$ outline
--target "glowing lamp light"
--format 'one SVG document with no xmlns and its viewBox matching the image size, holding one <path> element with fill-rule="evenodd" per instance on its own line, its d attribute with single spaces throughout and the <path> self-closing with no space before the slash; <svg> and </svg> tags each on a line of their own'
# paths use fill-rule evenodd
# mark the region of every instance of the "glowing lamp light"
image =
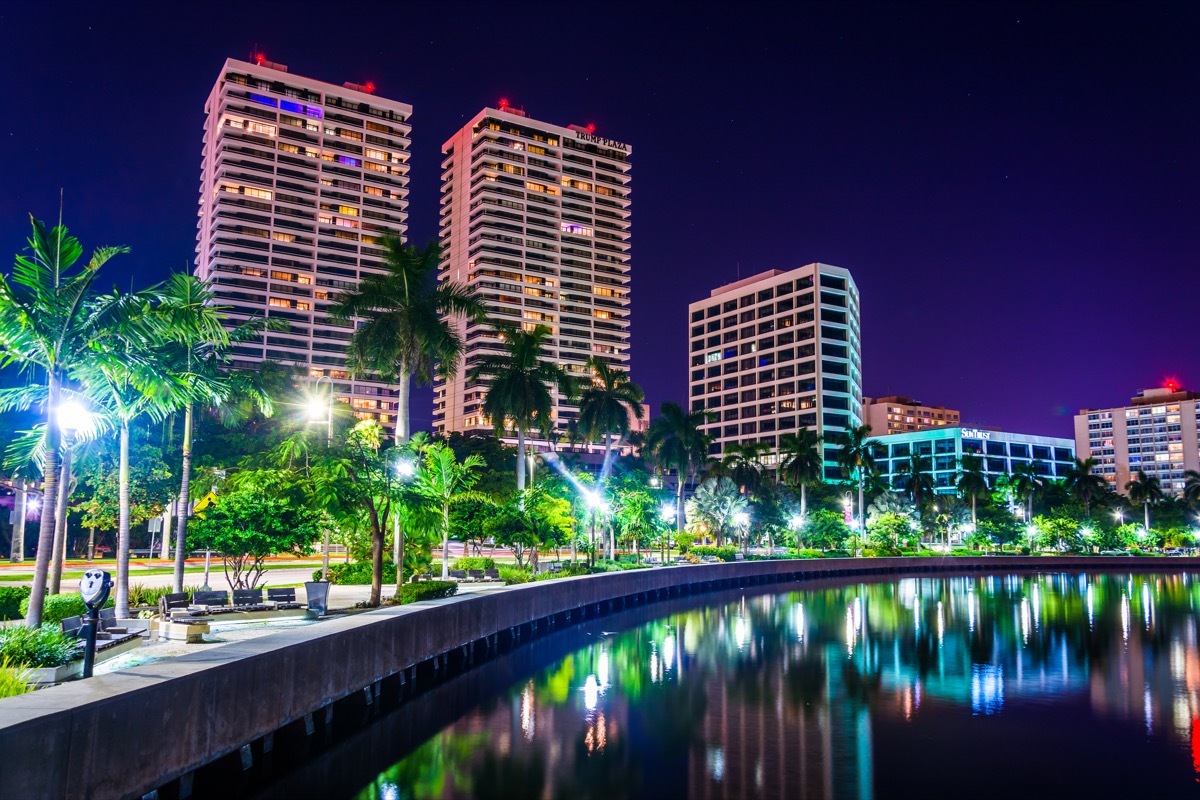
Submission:
<svg viewBox="0 0 1200 800">
<path fill-rule="evenodd" d="M 587 133 L 590 135 L 595 133 L 596 127 L 594 124 L 590 123 L 586 126 Z"/>
<path fill-rule="evenodd" d="M 1037 534 L 1038 530 L 1035 526 L 1031 525 L 1027 527 L 1026 532 L 1028 536 L 1032 537 Z"/>
<path fill-rule="evenodd" d="M 586 491 L 584 494 L 587 505 L 594 510 L 599 510 L 604 508 L 604 502 L 600 494 L 594 491 Z"/>
<path fill-rule="evenodd" d="M 59 405 L 57 412 L 57 421 L 61 430 L 72 433 L 81 428 L 87 427 L 91 421 L 91 414 L 80 402 L 69 400 Z"/>
<path fill-rule="evenodd" d="M 371 81 L 367 81 L 363 86 L 365 92 L 374 94 L 375 90 L 375 84 Z"/>
<path fill-rule="evenodd" d="M 661 478 L 657 475 L 653 475 L 649 481 L 649 485 L 653 488 L 660 488 L 662 484 Z"/>
<path fill-rule="evenodd" d="M 789 521 L 789 526 L 793 529 L 798 529 L 804 526 L 805 520 L 804 515 L 796 514 L 791 517 Z"/>
<path fill-rule="evenodd" d="M 397 467 L 397 472 L 401 478 L 410 478 L 416 473 L 416 464 L 411 460 L 405 459 L 398 462 Z"/>
<path fill-rule="evenodd" d="M 26 507 L 27 513 L 32 513 L 38 511 L 41 506 L 41 498 L 37 497 L 32 497 L 27 500 Z"/>
<path fill-rule="evenodd" d="M 749 515 L 744 512 L 736 512 L 732 518 L 732 522 L 739 527 L 748 525 L 749 521 Z"/>
<path fill-rule="evenodd" d="M 314 398 L 309 400 L 307 408 L 310 421 L 325 421 L 327 413 L 326 402 L 318 398 Z"/>
<path fill-rule="evenodd" d="M 509 102 L 507 98 L 500 98 L 499 103 L 499 109 L 505 109 L 509 108 Z"/>
<path fill-rule="evenodd" d="M 676 505 L 673 503 L 665 503 L 661 505 L 660 515 L 664 521 L 669 521 L 675 518 L 677 509 Z"/>
<path fill-rule="evenodd" d="M 1163 386 L 1170 391 L 1174 392 L 1180 390 L 1180 384 L 1174 377 L 1169 377 L 1164 380 Z"/>
</svg>

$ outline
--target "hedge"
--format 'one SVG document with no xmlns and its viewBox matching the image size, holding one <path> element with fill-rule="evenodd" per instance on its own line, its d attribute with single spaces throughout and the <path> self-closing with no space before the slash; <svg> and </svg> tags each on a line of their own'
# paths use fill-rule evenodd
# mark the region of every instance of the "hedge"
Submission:
<svg viewBox="0 0 1200 800">
<path fill-rule="evenodd" d="M 738 549 L 734 546 L 729 545 L 720 547 L 708 546 L 694 546 L 689 549 L 689 553 L 701 559 L 710 556 L 714 556 L 725 562 L 735 562 Z"/>
<path fill-rule="evenodd" d="M 42 619 L 43 624 L 56 624 L 69 617 L 86 615 L 87 609 L 79 593 L 48 595 L 45 600 Z M 27 617 L 30 597 L 26 597 L 20 604 L 20 617 Z M 114 599 L 111 594 L 104 608 L 113 607 Z"/>
<path fill-rule="evenodd" d="M 329 581 L 334 584 L 347 585 L 370 585 L 372 576 L 372 564 L 366 561 L 347 564 L 331 564 L 329 568 Z M 383 566 L 382 584 L 394 584 L 396 580 L 396 565 L 386 561 Z M 313 580 L 318 581 L 322 580 L 321 569 L 316 569 L 313 574 Z"/>
<path fill-rule="evenodd" d="M 488 557 L 463 557 L 455 560 L 453 568 L 460 570 L 481 570 L 496 569 L 496 564 L 495 559 Z"/>
<path fill-rule="evenodd" d="M 428 600 L 440 599 L 450 597 L 456 594 L 458 590 L 457 582 L 441 581 L 423 581 L 421 582 L 402 585 L 399 602 L 404 604 Z M 397 598 L 393 597 L 393 603 Z"/>
<path fill-rule="evenodd" d="M 12 667 L 24 667 L 37 668 L 62 666 L 75 660 L 79 641 L 62 633 L 55 625 L 50 624 L 37 629 L 31 629 L 21 625 L 8 626 L 0 631 L 0 660 Z"/>
<path fill-rule="evenodd" d="M 21 611 L 21 603 L 30 596 L 31 589 L 27 587 L 3 586 L 0 590 L 0 620 L 10 620 L 19 619 L 24 616 Z"/>
</svg>

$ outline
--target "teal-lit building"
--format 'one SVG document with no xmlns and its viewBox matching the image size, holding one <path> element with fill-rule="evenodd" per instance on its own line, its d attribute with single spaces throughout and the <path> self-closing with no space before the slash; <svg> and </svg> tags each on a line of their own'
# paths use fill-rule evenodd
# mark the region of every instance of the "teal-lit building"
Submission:
<svg viewBox="0 0 1200 800">
<path fill-rule="evenodd" d="M 918 431 L 873 437 L 875 464 L 889 484 L 895 486 L 912 454 L 916 453 L 927 458 L 937 492 L 948 495 L 954 492 L 955 476 L 964 453 L 978 455 L 989 482 L 999 475 L 1011 473 L 1016 466 L 1035 462 L 1041 474 L 1051 479 L 1062 479 L 1075 460 L 1074 439 L 1042 436 L 966 427 L 943 427 Z"/>
</svg>

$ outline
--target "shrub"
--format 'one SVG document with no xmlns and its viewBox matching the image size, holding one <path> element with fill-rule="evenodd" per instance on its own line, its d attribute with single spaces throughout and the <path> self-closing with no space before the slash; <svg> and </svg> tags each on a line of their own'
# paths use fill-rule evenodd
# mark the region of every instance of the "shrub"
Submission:
<svg viewBox="0 0 1200 800">
<path fill-rule="evenodd" d="M 53 624 L 48 624 L 40 628 L 32 629 L 19 625 L 6 627 L 0 631 L 0 660 L 12 666 L 35 668 L 63 666 L 76 658 L 78 640 L 64 634 Z"/>
<path fill-rule="evenodd" d="M 146 587 L 139 585 L 130 585 L 128 599 L 129 606 L 146 606 L 157 607 L 161 598 L 173 592 L 171 587 Z M 190 600 L 198 587 L 184 587 L 183 591 L 188 595 Z"/>
<path fill-rule="evenodd" d="M 731 545 L 718 547 L 710 546 L 694 546 L 689 550 L 689 554 L 695 555 L 697 558 L 702 559 L 708 556 L 714 556 L 725 562 L 732 562 L 736 560 L 737 548 Z"/>
<path fill-rule="evenodd" d="M 12 697 L 26 693 L 32 689 L 29 683 L 28 670 L 10 664 L 7 658 L 0 658 L 0 698 Z"/>
<path fill-rule="evenodd" d="M 864 557 L 888 557 L 899 556 L 902 554 L 900 549 L 896 547 L 884 545 L 865 548 L 861 552 Z"/>
<path fill-rule="evenodd" d="M 48 595 L 44 601 L 42 624 L 56 624 L 69 617 L 86 615 L 87 609 L 79 593 Z M 30 598 L 26 597 L 21 603 L 19 608 L 21 617 L 27 616 Z M 115 599 L 110 595 L 105 607 L 112 607 Z"/>
<path fill-rule="evenodd" d="M 372 565 L 367 560 L 348 564 L 331 564 L 329 568 L 329 581 L 334 584 L 347 585 L 370 585 L 372 576 Z M 383 573 L 382 580 L 383 584 L 394 584 L 396 580 L 396 570 L 395 565 L 386 561 L 383 566 Z M 313 571 L 313 581 L 321 581 L 321 569 Z"/>
<path fill-rule="evenodd" d="M 458 590 L 458 583 L 449 581 L 422 581 L 424 582 L 406 584 L 402 586 L 398 603 L 405 604 L 427 600 L 440 599 L 450 597 L 456 594 Z M 392 602 L 397 602 L 394 596 Z"/>
<path fill-rule="evenodd" d="M 829 558 L 846 558 L 851 557 L 851 553 L 844 550 L 830 549 L 824 553 L 824 557 Z"/>
<path fill-rule="evenodd" d="M 454 562 L 453 569 L 464 570 L 484 570 L 496 568 L 496 563 L 494 559 L 489 557 L 463 557 L 458 559 Z"/>
<path fill-rule="evenodd" d="M 815 549 L 797 549 L 795 557 L 803 559 L 822 558 L 826 555 L 823 551 Z"/>
<path fill-rule="evenodd" d="M 513 585 L 526 583 L 533 580 L 531 573 L 527 570 L 509 566 L 500 566 L 497 568 L 500 578 L 508 585 Z"/>
<path fill-rule="evenodd" d="M 0 587 L 0 620 L 12 620 L 21 618 L 23 615 L 21 611 L 21 603 L 29 597 L 31 591 L 29 587 L 6 587 Z"/>
</svg>

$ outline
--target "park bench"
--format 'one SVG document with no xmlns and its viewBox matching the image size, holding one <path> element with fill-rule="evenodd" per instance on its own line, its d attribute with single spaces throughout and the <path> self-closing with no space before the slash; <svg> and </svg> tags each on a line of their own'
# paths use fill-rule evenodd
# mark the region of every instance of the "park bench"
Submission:
<svg viewBox="0 0 1200 800">
<path fill-rule="evenodd" d="M 253 589 L 233 589 L 233 596 L 232 607 L 237 610 L 244 611 L 267 610 L 268 606 L 264 604 L 263 589 L 261 587 Z"/>
<path fill-rule="evenodd" d="M 450 580 L 459 581 L 465 581 L 467 576 L 465 570 L 452 570 L 454 569 L 448 571 L 448 575 Z"/>
<path fill-rule="evenodd" d="M 303 608 L 303 604 L 297 602 L 295 588 L 267 588 L 267 601 L 274 604 L 276 609 L 294 609 Z"/>
<path fill-rule="evenodd" d="M 502 580 L 497 569 L 484 569 L 484 580 L 489 581 L 498 581 Z"/>
<path fill-rule="evenodd" d="M 102 653 L 109 655 L 115 655 L 114 649 L 119 648 L 123 651 L 129 647 L 121 647 L 141 638 L 139 632 L 131 632 L 126 628 L 118 626 L 116 622 L 115 609 L 111 608 L 101 609 L 96 640 L 96 652 L 98 656 Z M 85 620 L 83 616 L 74 616 L 63 619 L 60 624 L 63 633 L 82 640 L 84 636 L 84 628 Z"/>
<path fill-rule="evenodd" d="M 467 571 L 468 578 L 470 581 L 479 582 L 484 580 L 484 570 L 480 569 L 473 569 Z"/>
</svg>

